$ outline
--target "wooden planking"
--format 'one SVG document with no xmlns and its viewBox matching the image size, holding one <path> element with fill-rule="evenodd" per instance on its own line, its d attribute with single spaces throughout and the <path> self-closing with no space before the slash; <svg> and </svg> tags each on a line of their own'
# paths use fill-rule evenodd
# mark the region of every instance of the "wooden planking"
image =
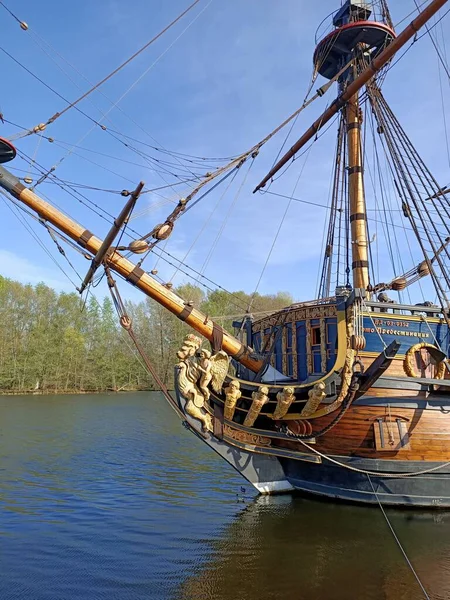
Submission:
<svg viewBox="0 0 450 600">
<path fill-rule="evenodd" d="M 325 454 L 335 454 L 368 458 L 408 460 L 450 461 L 450 416 L 436 410 L 414 409 L 391 407 L 391 417 L 394 421 L 393 426 L 397 426 L 395 420 L 400 417 L 405 423 L 405 429 L 409 436 L 410 450 L 404 449 L 390 452 L 384 451 L 378 452 L 375 447 L 375 437 L 373 425 L 377 418 L 389 418 L 389 409 L 385 407 L 370 407 L 358 406 L 351 408 L 336 426 L 328 433 L 321 437 L 317 437 L 315 448 Z M 335 413 L 313 421 L 314 430 L 317 431 L 332 422 L 335 417 Z M 293 449 L 298 448 L 298 442 L 282 442 L 283 446 Z"/>
</svg>

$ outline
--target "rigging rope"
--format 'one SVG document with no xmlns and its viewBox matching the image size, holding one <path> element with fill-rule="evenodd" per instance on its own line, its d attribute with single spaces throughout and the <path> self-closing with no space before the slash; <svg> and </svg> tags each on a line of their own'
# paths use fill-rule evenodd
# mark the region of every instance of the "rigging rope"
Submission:
<svg viewBox="0 0 450 600">
<path fill-rule="evenodd" d="M 253 293 L 250 300 L 247 310 L 248 313 L 250 313 L 254 301 L 263 277 L 274 249 L 280 233 L 284 224 L 285 220 L 293 199 L 294 198 L 290 197 L 280 222 L 276 233 L 262 269 L 257 282 Z M 303 164 L 296 182 L 292 193 L 292 197 L 294 195 L 302 175 L 308 159 L 310 150 L 311 150 L 312 146 L 310 146 L 307 153 Z"/>
<path fill-rule="evenodd" d="M 242 192 L 243 188 L 247 181 L 254 163 L 256 157 L 253 158 L 243 179 L 226 214 L 218 233 L 217 234 L 200 270 L 202 274 L 205 272 L 208 265 L 215 251 L 226 226 L 231 215 Z"/>
<path fill-rule="evenodd" d="M 193 0 L 195 1 L 182 12 L 156 35 L 130 57 L 110 73 L 81 96 L 64 108 L 64 109 L 57 113 L 47 120 L 46 125 L 53 123 L 58 118 L 77 105 L 81 101 L 105 83 L 131 62 L 170 29 L 201 1 L 199 0 Z"/>
<path fill-rule="evenodd" d="M 21 27 L 37 38 L 37 44 L 42 51 L 58 66 L 74 85 L 80 89 L 80 87 L 57 62 L 50 53 L 45 50 L 43 46 L 44 44 L 59 58 L 65 63 L 91 86 L 95 85 L 89 79 L 54 48 L 45 40 L 41 37 L 32 29 L 28 27 L 22 27 L 23 22 L 15 15 L 1 2 L 0 4 L 12 15 L 14 19 L 20 23 Z M 110 128 L 111 131 L 123 137 L 150 147 L 159 152 L 168 154 L 175 157 L 180 156 L 183 160 L 196 159 L 203 161 L 208 160 L 230 160 L 234 157 L 223 157 L 217 159 L 193 156 L 167 150 L 162 147 L 155 147 L 135 139 L 120 132 Z M 142 131 L 158 144 L 157 140 L 136 121 L 119 106 L 116 106 L 117 109 Z M 99 93 L 112 104 L 114 102 L 99 88 Z M 27 128 L 22 128 L 25 132 Z M 110 119 L 107 120 L 111 123 Z"/>
<path fill-rule="evenodd" d="M 443 57 L 442 56 L 437 43 L 433 37 L 431 33 L 431 29 L 429 28 L 427 24 L 424 25 L 426 32 L 429 36 L 437 55 L 440 62 L 446 73 L 448 78 L 450 79 L 450 71 Z M 413 0 L 416 6 L 418 11 L 420 10 L 418 4 L 417 0 Z M 437 24 L 436 22 L 435 25 Z"/>
<path fill-rule="evenodd" d="M 369 474 L 366 474 L 374 495 L 377 501 L 381 511 L 392 534 L 409 567 L 421 589 L 424 595 L 427 600 L 431 600 L 422 583 L 419 577 L 405 551 L 397 535 L 382 505 Z"/>
</svg>

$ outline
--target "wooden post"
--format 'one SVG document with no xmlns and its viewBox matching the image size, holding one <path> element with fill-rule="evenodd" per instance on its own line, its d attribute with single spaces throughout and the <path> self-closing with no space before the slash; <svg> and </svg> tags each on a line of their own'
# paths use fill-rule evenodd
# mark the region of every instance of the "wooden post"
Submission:
<svg viewBox="0 0 450 600">
<path fill-rule="evenodd" d="M 263 362 L 250 356 L 253 351 L 231 335 L 198 310 L 186 304 L 181 297 L 167 289 L 144 271 L 116 251 L 105 259 L 109 267 L 121 275 L 127 280 L 189 325 L 208 340 L 213 342 L 213 332 L 223 334 L 222 349 L 253 372 L 258 372 Z M 98 253 L 102 245 L 102 241 L 81 225 L 68 217 L 22 184 L 17 178 L 4 168 L 0 166 L 0 185 L 15 197 L 39 215 L 43 220 L 47 221 L 94 256 Z"/>
</svg>

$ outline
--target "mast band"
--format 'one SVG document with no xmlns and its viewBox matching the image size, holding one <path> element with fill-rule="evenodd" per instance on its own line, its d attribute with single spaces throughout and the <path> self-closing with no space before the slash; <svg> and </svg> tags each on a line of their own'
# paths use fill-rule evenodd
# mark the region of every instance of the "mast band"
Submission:
<svg viewBox="0 0 450 600">
<path fill-rule="evenodd" d="M 145 272 L 144 270 L 137 266 L 136 266 L 126 278 L 126 280 L 130 282 L 132 285 L 136 285 L 137 283 Z"/>
<path fill-rule="evenodd" d="M 178 316 L 179 319 L 183 321 L 186 321 L 188 317 L 189 317 L 193 310 L 193 306 L 186 304 L 188 305 L 185 305 L 182 311 Z"/>
<path fill-rule="evenodd" d="M 354 123 L 350 123 L 347 127 L 347 132 L 351 131 L 353 129 L 361 129 L 361 124 L 358 122 L 352 122 Z"/>
<path fill-rule="evenodd" d="M 212 352 L 216 353 L 222 350 L 224 335 L 224 329 L 214 322 L 213 326 L 212 338 L 211 342 Z"/>
<path fill-rule="evenodd" d="M 352 269 L 361 268 L 369 268 L 369 262 L 367 261 L 356 261 L 352 263 Z"/>
<path fill-rule="evenodd" d="M 20 194 L 24 191 L 22 190 L 29 189 L 20 182 L 17 182 L 14 186 L 13 190 L 15 195 L 16 193 L 18 197 Z"/>
<path fill-rule="evenodd" d="M 239 360 L 245 353 L 246 355 L 246 350 L 247 350 L 245 346 L 243 345 L 242 344 L 241 348 L 236 354 L 232 355 L 234 359 Z"/>
<path fill-rule="evenodd" d="M 78 240 L 78 242 L 82 247 L 86 248 L 89 241 L 94 235 L 93 233 L 86 229 L 81 235 Z"/>
<path fill-rule="evenodd" d="M 363 167 L 361 166 L 354 166 L 348 169 L 348 174 L 351 175 L 352 175 L 356 173 L 363 173 Z"/>
<path fill-rule="evenodd" d="M 363 213 L 355 213 L 350 216 L 350 222 L 353 222 L 359 220 L 366 220 L 367 218 L 365 214 Z"/>
</svg>

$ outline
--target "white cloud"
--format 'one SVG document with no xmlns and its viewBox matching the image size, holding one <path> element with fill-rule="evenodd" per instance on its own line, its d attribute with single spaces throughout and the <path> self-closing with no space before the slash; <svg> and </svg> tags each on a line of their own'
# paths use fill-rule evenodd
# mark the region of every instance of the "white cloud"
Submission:
<svg viewBox="0 0 450 600">
<path fill-rule="evenodd" d="M 73 287 L 61 272 L 61 278 L 59 278 L 59 273 L 55 270 L 45 267 L 38 263 L 34 263 L 26 257 L 22 257 L 8 250 L 0 249 L 0 275 L 2 276 L 22 283 L 35 285 L 42 282 L 54 289 L 58 291 L 74 291 Z"/>
</svg>

